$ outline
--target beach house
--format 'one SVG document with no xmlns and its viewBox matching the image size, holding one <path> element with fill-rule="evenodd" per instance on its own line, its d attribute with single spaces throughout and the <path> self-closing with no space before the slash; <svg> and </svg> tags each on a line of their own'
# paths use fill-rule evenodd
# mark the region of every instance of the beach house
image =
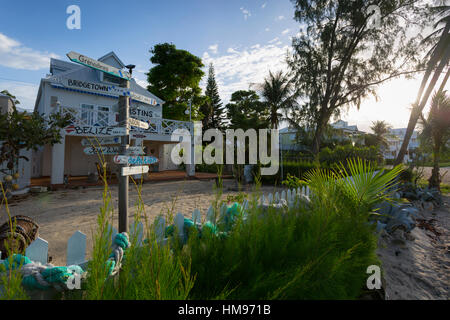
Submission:
<svg viewBox="0 0 450 320">
<path fill-rule="evenodd" d="M 38 151 L 33 153 L 32 177 L 41 177 L 50 176 L 51 184 L 63 184 L 65 176 L 84 176 L 98 172 L 99 157 L 90 147 L 96 139 L 103 139 L 107 147 L 117 148 L 119 141 L 117 134 L 110 128 L 119 126 L 118 119 L 118 109 L 119 87 L 121 79 L 114 76 L 86 66 L 52 58 L 50 62 L 50 72 L 45 78 L 41 79 L 34 109 L 45 116 L 58 112 L 69 113 L 72 117 L 72 123 L 61 131 L 63 136 L 61 143 L 53 146 L 45 146 Z M 130 81 L 130 117 L 149 123 L 149 129 L 130 127 L 130 145 L 142 145 L 146 155 L 152 155 L 160 159 L 159 163 L 152 165 L 150 171 L 172 170 L 178 168 L 171 160 L 170 154 L 175 142 L 171 141 L 171 134 L 177 129 L 191 130 L 191 123 L 162 118 L 162 106 L 164 101 L 140 86 L 133 77 Z M 125 68 L 124 64 L 114 52 L 110 52 L 97 60 L 119 69 Z M 112 171 L 118 168 L 113 161 L 114 152 L 107 152 L 105 159 Z M 192 166 L 187 166 L 190 175 L 194 174 Z"/>
</svg>

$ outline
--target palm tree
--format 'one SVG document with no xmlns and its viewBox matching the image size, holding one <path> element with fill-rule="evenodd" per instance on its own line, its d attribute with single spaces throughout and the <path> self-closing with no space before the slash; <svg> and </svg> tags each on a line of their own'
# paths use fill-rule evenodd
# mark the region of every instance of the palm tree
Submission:
<svg viewBox="0 0 450 320">
<path fill-rule="evenodd" d="M 288 76 L 281 71 L 274 74 L 269 70 L 269 76 L 265 78 L 263 83 L 258 85 L 261 97 L 262 97 L 270 113 L 269 118 L 272 130 L 278 128 L 279 122 L 285 118 L 281 112 L 282 111 L 286 112 L 295 106 L 296 102 L 296 96 L 293 82 Z"/>
<path fill-rule="evenodd" d="M 443 70 L 450 62 L 450 6 L 443 5 L 432 8 L 435 14 L 439 19 L 434 26 L 436 30 L 427 37 L 423 42 L 428 42 L 437 40 L 437 43 L 432 47 L 427 56 L 430 56 L 425 74 L 424 74 L 418 94 L 412 110 L 403 142 L 395 163 L 398 164 L 402 163 L 411 137 L 421 114 Z M 450 67 L 446 73 L 438 91 L 442 91 L 444 88 L 450 74 Z M 433 71 L 435 72 L 425 92 L 422 98 L 422 96 L 426 85 Z M 441 25 L 445 26 L 438 28 Z"/>
<path fill-rule="evenodd" d="M 432 98 L 430 110 L 426 120 L 422 113 L 421 118 L 421 123 L 423 128 L 420 137 L 425 143 L 431 143 L 433 150 L 433 165 L 432 174 L 429 180 L 429 188 L 438 188 L 440 191 L 440 180 L 439 167 L 440 155 L 443 148 L 449 140 L 450 136 L 450 95 L 446 95 L 446 91 L 436 91 Z"/>
<path fill-rule="evenodd" d="M 377 121 L 372 122 L 371 130 L 372 130 L 376 139 L 378 145 L 382 148 L 388 147 L 388 143 L 386 137 L 389 132 L 391 128 L 391 125 L 390 125 L 384 121 L 377 120 Z"/>
</svg>

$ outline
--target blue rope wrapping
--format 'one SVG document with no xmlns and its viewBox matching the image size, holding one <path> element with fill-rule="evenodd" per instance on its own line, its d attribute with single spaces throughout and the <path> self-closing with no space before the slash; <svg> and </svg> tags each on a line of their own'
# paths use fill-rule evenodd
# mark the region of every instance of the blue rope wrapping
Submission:
<svg viewBox="0 0 450 320">
<path fill-rule="evenodd" d="M 23 276 L 22 280 L 22 284 L 25 288 L 33 290 L 34 289 L 47 290 L 51 288 L 54 288 L 58 290 L 67 290 L 67 281 L 75 274 L 86 276 L 87 272 L 82 267 L 77 265 L 65 266 L 54 266 L 50 264 L 43 265 L 43 264 L 31 261 L 28 257 L 20 254 L 13 254 L 13 256 L 4 260 L 0 265 L 0 272 L 5 272 L 11 270 L 20 270 Z M 121 261 L 124 255 L 124 252 L 130 245 L 127 233 L 120 233 L 115 236 L 113 244 L 114 249 L 106 262 L 109 269 L 108 276 L 111 276 L 121 265 Z"/>
</svg>

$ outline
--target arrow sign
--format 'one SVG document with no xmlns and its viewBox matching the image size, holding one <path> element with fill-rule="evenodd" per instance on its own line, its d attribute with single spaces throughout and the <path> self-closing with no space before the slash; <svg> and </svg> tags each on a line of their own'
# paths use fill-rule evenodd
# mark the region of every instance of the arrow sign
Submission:
<svg viewBox="0 0 450 320">
<path fill-rule="evenodd" d="M 72 51 L 67 54 L 68 58 L 72 61 L 101 71 L 123 79 L 130 80 L 131 76 L 129 72 L 120 70 L 121 69 L 116 68 L 104 63 Z"/>
<path fill-rule="evenodd" d="M 133 167 L 122 167 L 121 174 L 122 172 L 122 176 L 126 176 L 140 174 L 146 173 L 149 171 L 149 167 L 147 166 L 135 166 Z"/>
<path fill-rule="evenodd" d="M 155 157 L 151 156 L 133 156 L 119 155 L 115 155 L 113 159 L 114 163 L 118 164 L 137 165 L 150 165 L 159 162 L 159 159 Z"/>
<path fill-rule="evenodd" d="M 129 146 L 127 150 L 127 155 L 132 155 L 137 156 L 146 154 L 144 152 L 144 147 L 140 146 Z"/>
<path fill-rule="evenodd" d="M 146 122 L 141 121 L 133 118 L 128 118 L 128 122 L 131 126 L 138 127 L 143 129 L 147 129 L 149 128 L 149 124 Z"/>
<path fill-rule="evenodd" d="M 118 137 L 103 137 L 105 138 L 82 139 L 81 142 L 82 146 L 88 146 L 95 145 L 93 146 L 101 145 L 99 146 L 105 145 L 109 145 L 120 144 L 120 138 Z"/>
<path fill-rule="evenodd" d="M 120 153 L 120 147 L 118 146 L 107 146 L 103 147 L 99 147 L 101 148 L 93 147 L 88 147 L 83 150 L 85 154 L 90 155 L 104 154 L 105 155 L 113 155 L 118 153 L 119 151 Z"/>
</svg>

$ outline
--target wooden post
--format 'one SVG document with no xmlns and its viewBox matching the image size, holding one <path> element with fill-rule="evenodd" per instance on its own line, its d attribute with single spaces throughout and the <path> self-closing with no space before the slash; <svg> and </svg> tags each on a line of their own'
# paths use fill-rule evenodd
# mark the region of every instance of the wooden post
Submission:
<svg viewBox="0 0 450 320">
<path fill-rule="evenodd" d="M 129 177 L 126 175 L 122 176 L 122 167 L 127 166 L 126 164 L 120 164 L 119 167 L 118 177 L 119 183 L 119 233 L 128 232 L 128 200 L 129 194 L 128 190 L 129 182 Z M 129 110 L 129 97 L 120 95 L 119 98 L 119 124 L 126 127 L 126 135 L 121 137 L 121 146 L 120 150 L 123 155 L 127 154 L 127 150 L 129 145 L 129 130 L 128 126 Z M 120 86 L 129 89 L 130 85 L 128 80 L 123 80 Z"/>
</svg>

